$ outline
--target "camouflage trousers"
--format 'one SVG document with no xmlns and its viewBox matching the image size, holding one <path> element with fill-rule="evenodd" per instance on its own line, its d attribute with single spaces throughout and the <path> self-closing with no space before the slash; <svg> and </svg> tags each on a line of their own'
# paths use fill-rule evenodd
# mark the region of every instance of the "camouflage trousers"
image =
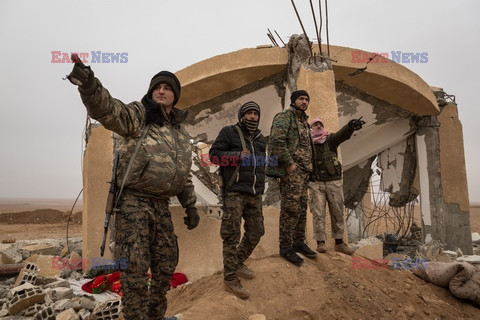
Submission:
<svg viewBox="0 0 480 320">
<path fill-rule="evenodd" d="M 127 259 L 128 267 L 121 271 L 121 279 L 123 314 L 125 320 L 154 319 L 163 319 L 167 306 L 166 293 L 178 262 L 178 250 L 177 239 L 169 210 L 167 201 L 159 201 L 147 198 L 139 197 L 124 193 L 117 207 L 119 211 L 115 218 L 115 248 L 114 253 L 115 259 Z M 147 273 L 149 266 L 152 276 L 150 290 L 147 290 Z"/>
<path fill-rule="evenodd" d="M 237 278 L 236 272 L 238 267 L 250 256 L 264 234 L 264 221 L 262 209 L 262 194 L 253 195 L 244 193 L 230 192 L 225 195 L 224 200 L 224 209 L 221 226 L 220 233 L 223 243 L 224 280 L 232 280 Z M 242 217 L 244 220 L 244 232 L 242 237 L 241 227 Z"/>
<path fill-rule="evenodd" d="M 343 216 L 344 206 L 343 185 L 342 180 L 336 180 L 332 181 L 317 181 L 309 183 L 309 205 L 313 220 L 313 236 L 316 241 L 326 241 L 325 225 L 326 209 L 327 202 L 330 215 L 332 235 L 333 239 L 343 239 L 344 229 L 344 214 Z"/>
<path fill-rule="evenodd" d="M 305 242 L 306 217 L 308 204 L 308 186 L 310 173 L 299 168 L 280 179 L 281 205 L 279 227 L 279 241 L 280 249 L 285 249 L 291 247 L 292 245 Z"/>
</svg>

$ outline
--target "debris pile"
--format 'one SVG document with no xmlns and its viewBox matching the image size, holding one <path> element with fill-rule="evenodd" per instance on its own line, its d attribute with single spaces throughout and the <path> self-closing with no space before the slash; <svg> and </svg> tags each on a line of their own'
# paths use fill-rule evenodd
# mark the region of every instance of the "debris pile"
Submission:
<svg viewBox="0 0 480 320">
<path fill-rule="evenodd" d="M 90 280 L 83 275 L 82 265 L 77 262 L 81 261 L 81 238 L 74 238 L 69 241 L 69 249 L 75 248 L 77 251 L 70 251 L 67 247 L 65 241 L 53 239 L 42 240 L 41 244 L 31 240 L 0 244 L 0 256 L 2 260 L 0 266 L 0 319 L 32 319 L 39 320 L 56 319 L 69 320 L 120 319 L 121 303 L 120 296 L 112 292 L 107 292 L 99 294 L 89 294 L 81 289 L 81 285 Z M 61 261 L 66 267 L 59 268 L 57 262 Z M 107 270 L 99 269 L 97 275 Z M 13 265 L 17 268 L 8 267 Z M 18 265 L 22 266 L 19 271 Z"/>
</svg>

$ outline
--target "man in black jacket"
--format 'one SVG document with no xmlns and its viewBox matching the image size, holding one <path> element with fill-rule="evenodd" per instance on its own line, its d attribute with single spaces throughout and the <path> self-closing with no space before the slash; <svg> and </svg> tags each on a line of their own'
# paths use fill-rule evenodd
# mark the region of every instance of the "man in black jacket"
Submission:
<svg viewBox="0 0 480 320">
<path fill-rule="evenodd" d="M 223 203 L 223 213 L 220 234 L 223 241 L 224 281 L 226 289 L 242 299 L 248 299 L 249 293 L 242 285 L 238 277 L 250 279 L 255 277 L 255 273 L 245 266 L 244 262 L 249 257 L 264 234 L 264 225 L 262 209 L 262 196 L 265 184 L 266 142 L 258 127 L 260 116 L 260 107 L 255 102 L 251 101 L 242 105 L 238 113 L 238 124 L 223 127 L 209 151 L 211 162 L 220 165 L 220 173 L 223 180 L 223 192 L 224 196 Z M 243 216 L 245 233 L 241 239 L 241 222 Z"/>
</svg>

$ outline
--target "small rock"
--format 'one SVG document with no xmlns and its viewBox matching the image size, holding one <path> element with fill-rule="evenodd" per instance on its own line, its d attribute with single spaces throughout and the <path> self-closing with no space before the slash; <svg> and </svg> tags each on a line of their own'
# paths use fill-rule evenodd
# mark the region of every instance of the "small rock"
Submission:
<svg viewBox="0 0 480 320">
<path fill-rule="evenodd" d="M 415 309 L 411 306 L 406 306 L 404 309 L 404 310 L 408 317 L 413 318 L 415 314 Z"/>
</svg>

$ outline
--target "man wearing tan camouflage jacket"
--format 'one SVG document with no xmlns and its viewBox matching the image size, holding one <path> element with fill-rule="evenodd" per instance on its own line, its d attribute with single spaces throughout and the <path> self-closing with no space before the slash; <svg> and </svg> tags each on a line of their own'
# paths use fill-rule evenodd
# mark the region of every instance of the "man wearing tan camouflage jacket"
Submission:
<svg viewBox="0 0 480 320">
<path fill-rule="evenodd" d="M 181 85 L 173 72 L 161 71 L 152 78 L 147 93 L 140 102 L 125 103 L 113 98 L 94 75 L 92 70 L 77 60 L 71 73 L 68 78 L 72 83 L 76 84 L 89 116 L 98 121 L 106 128 L 122 136 L 118 150 L 117 184 L 124 187 L 116 204 L 117 211 L 115 221 L 115 259 L 127 259 L 129 268 L 121 271 L 121 277 L 123 314 L 125 320 L 152 319 L 162 319 L 175 320 L 175 316 L 163 318 L 167 308 L 166 293 L 178 261 L 178 245 L 169 209 L 169 198 L 175 196 L 186 210 L 185 223 L 190 230 L 199 224 L 199 217 L 195 207 L 196 199 L 191 173 L 192 151 L 189 141 L 190 137 L 180 124 L 186 117 L 187 112 L 174 107 L 180 96 Z M 147 268 L 151 269 L 152 276 L 150 292 L 147 292 Z"/>
</svg>

